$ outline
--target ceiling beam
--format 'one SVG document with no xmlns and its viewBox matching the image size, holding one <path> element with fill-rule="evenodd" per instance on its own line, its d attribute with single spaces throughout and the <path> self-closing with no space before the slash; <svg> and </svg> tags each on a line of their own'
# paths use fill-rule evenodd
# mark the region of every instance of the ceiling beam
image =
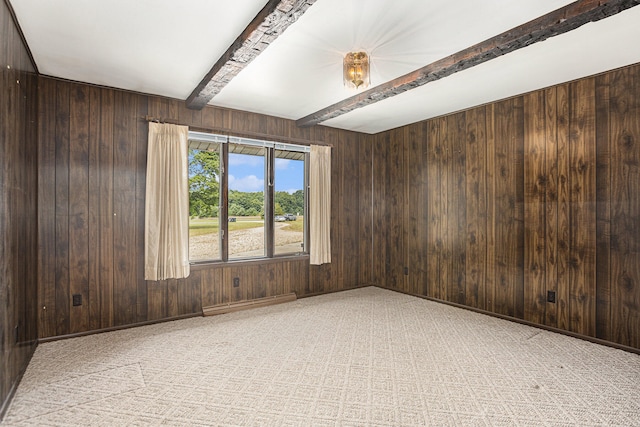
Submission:
<svg viewBox="0 0 640 427">
<path fill-rule="evenodd" d="M 186 106 L 191 109 L 201 109 L 217 94 L 241 71 L 305 12 L 316 0 L 269 0 L 263 8 L 207 73 L 186 100 Z"/>
<path fill-rule="evenodd" d="M 315 112 L 296 121 L 297 126 L 308 127 L 339 116 L 362 107 L 381 101 L 480 64 L 530 45 L 573 30 L 587 23 L 603 19 L 640 4 L 640 0 L 579 0 L 524 24 L 439 60 L 414 71 L 389 81 Z"/>
</svg>

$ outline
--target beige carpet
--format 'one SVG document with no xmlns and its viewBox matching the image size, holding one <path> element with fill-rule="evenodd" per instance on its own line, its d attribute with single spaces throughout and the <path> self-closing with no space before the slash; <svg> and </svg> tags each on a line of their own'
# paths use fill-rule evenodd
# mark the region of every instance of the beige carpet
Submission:
<svg viewBox="0 0 640 427">
<path fill-rule="evenodd" d="M 43 344 L 38 347 L 2 426 L 48 425 L 323 426 L 598 426 L 603 425 L 640 426 L 640 356 L 378 288 L 366 288 L 305 299 L 286 304 L 214 317 L 197 318 Z"/>
</svg>

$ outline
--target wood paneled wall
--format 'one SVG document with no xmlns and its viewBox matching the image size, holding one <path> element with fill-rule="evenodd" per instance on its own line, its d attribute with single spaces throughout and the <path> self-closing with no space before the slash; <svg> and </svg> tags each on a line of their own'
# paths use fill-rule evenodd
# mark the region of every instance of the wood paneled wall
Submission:
<svg viewBox="0 0 640 427">
<path fill-rule="evenodd" d="M 301 296 L 351 288 L 359 285 L 361 268 L 357 261 L 360 248 L 360 216 L 359 134 L 323 127 L 300 129 L 291 121 L 252 113 L 207 107 L 201 111 L 187 110 L 181 101 L 40 77 L 40 172 L 39 239 L 39 337 L 52 337 L 198 313 L 204 306 L 293 292 Z M 332 264 L 309 267 L 308 258 L 285 259 L 195 266 L 189 279 L 157 282 L 145 282 L 143 268 L 145 172 L 148 124 L 142 118 L 148 115 L 177 121 L 198 130 L 207 130 L 309 144 L 315 142 L 333 144 L 332 157 Z M 82 294 L 83 305 L 73 307 L 72 294 Z M 232 277 L 240 277 L 241 287 L 231 287 Z"/>
<path fill-rule="evenodd" d="M 0 420 L 7 407 L 9 397 L 33 353 L 37 336 L 36 300 L 37 218 L 36 214 L 37 194 L 37 80 L 32 63 L 5 1 L 0 1 L 0 102 L 0 307 Z"/>
<path fill-rule="evenodd" d="M 209 107 L 199 112 L 186 109 L 181 101 L 40 77 L 39 162 L 39 337 L 50 337 L 199 313 L 200 307 L 296 291 L 301 296 L 372 284 L 456 303 L 634 347 L 640 348 L 640 197 L 639 153 L 640 123 L 640 66 L 636 65 L 375 135 L 365 135 L 324 127 L 298 128 L 291 121 L 252 113 Z M 306 257 L 196 266 L 190 278 L 178 281 L 144 282 L 142 264 L 147 123 L 141 118 L 147 115 L 174 120 L 196 129 L 304 143 L 319 142 L 333 144 L 332 264 L 309 267 Z M 72 307 L 72 294 L 82 294 L 83 306 Z M 548 290 L 556 293 L 556 303 L 547 302 Z M 241 287 L 232 288 L 231 278 L 240 277 Z"/>
<path fill-rule="evenodd" d="M 473 307 L 640 349 L 640 64 L 606 73 L 372 136 L 373 193 L 361 196 L 361 204 L 372 203 L 374 228 L 373 282 L 378 285 Z M 556 303 L 547 302 L 547 291 L 556 292 Z"/>
</svg>

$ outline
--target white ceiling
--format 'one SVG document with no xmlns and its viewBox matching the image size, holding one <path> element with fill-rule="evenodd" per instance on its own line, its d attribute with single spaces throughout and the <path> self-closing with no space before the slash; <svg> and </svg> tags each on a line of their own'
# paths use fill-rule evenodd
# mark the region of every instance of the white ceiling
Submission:
<svg viewBox="0 0 640 427">
<path fill-rule="evenodd" d="M 372 86 L 386 82 L 570 3 L 566 0 L 428 0 L 317 0 L 303 16 L 293 24 L 214 98 L 209 104 L 272 115 L 295 120 L 356 94 L 342 87 L 342 57 L 347 52 L 364 48 L 372 56 Z M 206 73 L 265 4 L 266 0 L 213 1 L 209 0 L 54 0 L 10 0 L 40 72 L 51 76 L 182 99 L 186 99 Z M 614 16 L 517 51 L 397 96 L 326 121 L 324 125 L 369 133 L 374 133 L 640 61 L 640 51 L 632 41 L 640 39 L 640 6 Z"/>
</svg>

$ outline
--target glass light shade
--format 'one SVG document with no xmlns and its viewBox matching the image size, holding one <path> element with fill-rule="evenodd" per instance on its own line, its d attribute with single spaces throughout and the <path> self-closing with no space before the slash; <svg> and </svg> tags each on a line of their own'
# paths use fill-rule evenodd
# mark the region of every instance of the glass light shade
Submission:
<svg viewBox="0 0 640 427">
<path fill-rule="evenodd" d="M 349 88 L 360 89 L 368 87 L 370 83 L 370 65 L 369 58 L 366 52 L 350 52 L 345 55 L 343 62 L 343 75 L 344 85 Z"/>
</svg>

